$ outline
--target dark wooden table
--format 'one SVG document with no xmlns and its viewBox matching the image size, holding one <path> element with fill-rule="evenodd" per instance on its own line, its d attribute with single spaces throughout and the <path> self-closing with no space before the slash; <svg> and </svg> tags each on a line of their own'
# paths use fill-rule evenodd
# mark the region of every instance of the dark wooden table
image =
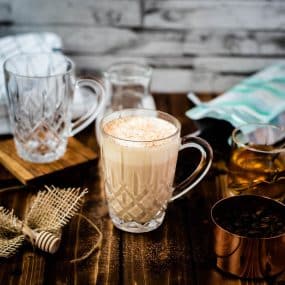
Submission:
<svg viewBox="0 0 285 285">
<path fill-rule="evenodd" d="M 87 187 L 89 191 L 81 213 L 93 221 L 100 229 L 103 235 L 102 247 L 85 260 L 77 263 L 70 263 L 71 260 L 87 252 L 97 240 L 98 236 L 82 217 L 75 216 L 68 226 L 64 228 L 62 241 L 59 251 L 54 255 L 49 255 L 34 249 L 30 246 L 23 247 L 15 256 L 9 259 L 0 259 L 0 284 L 45 284 L 49 285 L 76 284 L 192 284 L 265 284 L 285 284 L 285 276 L 281 275 L 272 280 L 243 281 L 222 273 L 215 268 L 215 260 L 212 248 L 212 226 L 210 218 L 210 207 L 222 196 L 225 185 L 225 175 L 222 170 L 224 155 L 223 149 L 216 150 L 214 146 L 215 156 L 213 165 L 206 177 L 190 194 L 170 204 L 164 222 L 160 228 L 152 232 L 144 234 L 132 234 L 123 232 L 114 228 L 105 210 L 103 185 L 99 162 L 73 168 L 66 172 L 50 177 L 43 182 L 36 185 L 31 185 L 25 189 L 0 193 L 0 204 L 8 208 L 14 208 L 17 216 L 22 217 L 26 211 L 34 191 L 41 188 L 45 184 L 63 187 Z M 158 109 L 169 112 L 178 118 L 182 124 L 182 134 L 186 134 L 195 130 L 195 124 L 185 116 L 185 111 L 190 108 L 190 103 L 184 94 L 154 95 Z M 83 143 L 98 151 L 94 133 L 94 126 L 92 125 L 76 137 Z M 0 167 L 0 182 L 1 188 L 17 183 L 14 177 L 2 167 Z M 182 165 L 180 158 L 178 172 L 183 173 L 183 169 L 192 163 L 189 155 L 185 154 Z M 214 134 L 212 141 L 221 147 L 221 143 Z M 222 133 L 227 130 L 219 129 Z"/>
</svg>

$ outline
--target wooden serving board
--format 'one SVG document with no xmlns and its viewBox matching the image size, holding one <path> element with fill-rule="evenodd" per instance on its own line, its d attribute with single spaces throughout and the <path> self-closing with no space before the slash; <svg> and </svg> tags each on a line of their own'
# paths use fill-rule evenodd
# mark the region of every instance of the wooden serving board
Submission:
<svg viewBox="0 0 285 285">
<path fill-rule="evenodd" d="M 60 159 L 54 162 L 41 164 L 37 163 L 31 163 L 23 160 L 17 155 L 13 139 L 0 140 L 0 163 L 6 168 L 19 180 L 23 183 L 26 184 L 37 178 L 56 172 L 60 171 L 73 166 L 85 163 L 89 161 L 95 160 L 98 156 L 94 151 L 89 148 L 85 146 L 77 140 L 74 137 L 69 138 L 67 149 L 65 155 Z"/>
</svg>

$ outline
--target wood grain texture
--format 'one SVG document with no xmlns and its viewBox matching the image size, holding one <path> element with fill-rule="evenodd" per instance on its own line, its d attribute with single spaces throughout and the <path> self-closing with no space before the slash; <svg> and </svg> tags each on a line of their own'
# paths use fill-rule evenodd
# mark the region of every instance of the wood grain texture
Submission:
<svg viewBox="0 0 285 285">
<path fill-rule="evenodd" d="M 162 69 L 158 68 L 153 72 L 152 90 L 156 92 L 173 92 L 177 91 L 177 93 L 189 92 L 190 90 L 194 92 L 199 92 L 220 93 L 230 88 L 246 77 L 241 75 L 221 74 L 202 70 L 178 69 L 179 68 L 168 70 L 170 69 Z"/>
<path fill-rule="evenodd" d="M 249 31 L 247 28 L 234 30 L 224 29 L 218 29 L 211 31 L 209 27 L 202 30 L 197 29 L 189 29 L 186 34 L 185 38 L 184 51 L 185 55 L 189 54 L 210 55 L 212 54 L 217 55 L 226 55 L 230 56 L 234 55 L 253 56 L 284 56 L 285 52 L 285 35 L 284 31 Z M 246 58 L 250 61 L 252 59 Z"/>
<path fill-rule="evenodd" d="M 159 58 L 127 57 L 113 56 L 70 56 L 77 65 L 77 68 L 86 75 L 91 76 L 102 76 L 102 70 L 106 70 L 111 64 L 122 61 L 133 61 L 148 64 L 154 67 L 151 84 L 151 92 L 157 93 L 161 92 L 170 93 L 183 93 L 191 91 L 196 92 L 221 93 L 238 83 L 249 75 L 260 69 L 276 62 L 281 62 L 281 59 L 256 59 L 252 64 L 245 59 L 221 58 L 220 57 L 179 59 L 169 58 Z M 180 64 L 176 67 L 170 66 L 172 61 Z"/>
<path fill-rule="evenodd" d="M 122 29 L 111 27 L 103 27 L 93 26 L 77 25 L 73 26 L 60 24 L 56 25 L 17 25 L 9 27 L 3 27 L 2 32 L 0 29 L 0 34 L 3 36 L 7 34 L 14 34 L 32 32 L 40 32 L 49 31 L 57 34 L 63 39 L 63 49 L 66 54 L 96 54 L 111 53 L 121 47 L 123 48 L 130 45 L 135 41 L 136 37 L 135 33 L 133 31 L 126 29 Z"/>
<path fill-rule="evenodd" d="M 127 233 L 123 233 L 123 257 L 124 263 L 122 264 L 123 274 L 123 279 L 122 284 L 182 284 L 193 284 L 193 279 L 189 277 L 194 274 L 191 259 L 190 249 L 188 239 L 188 225 L 185 225 L 185 221 L 182 213 L 187 209 L 183 207 L 183 202 L 179 201 L 175 210 L 170 205 L 167 213 L 166 222 L 169 226 L 165 227 L 165 222 L 160 228 L 153 232 L 142 235 L 131 234 Z"/>
<path fill-rule="evenodd" d="M 101 249 L 93 253 L 88 259 L 74 264 L 69 262 L 75 257 L 79 257 L 87 251 L 96 241 L 97 235 L 92 228 L 82 217 L 75 217 L 63 230 L 62 241 L 59 251 L 53 256 L 33 249 L 29 244 L 22 248 L 19 253 L 9 259 L 0 259 L 0 276 L 1 284 L 14 284 L 69 285 L 82 284 L 86 285 L 117 284 L 131 285 L 152 284 L 170 284 L 211 285 L 215 284 L 238 285 L 284 285 L 284 274 L 279 275 L 276 279 L 251 281 L 238 279 L 227 275 L 216 269 L 214 264 L 212 246 L 212 230 L 210 222 L 209 210 L 211 206 L 220 196 L 225 187 L 225 173 L 221 174 L 217 171 L 215 163 L 206 177 L 187 196 L 170 204 L 168 208 L 164 222 L 160 228 L 150 233 L 136 235 L 122 232 L 114 228 L 106 210 L 104 187 L 100 163 L 94 163 L 71 169 L 59 178 L 50 178 L 48 183 L 63 187 L 70 186 L 88 188 L 89 192 L 85 197 L 85 202 L 80 213 L 92 220 L 103 233 L 103 241 Z M 185 112 L 191 104 L 184 94 L 173 93 L 168 95 L 154 94 L 155 101 L 158 109 L 171 113 L 181 121 L 183 135 L 194 130 L 194 122 L 185 116 Z M 36 192 L 31 188 L 36 186 L 32 184 L 19 191 L 0 192 L 0 204 L 9 209 L 14 208 L 16 215 L 22 218 L 30 206 L 33 196 Z M 80 141 L 89 147 L 96 149 L 93 127 L 87 127 L 80 135 Z M 182 164 L 177 168 L 187 172 L 193 164 L 193 156 L 183 156 Z M 205 101 L 217 95 L 209 94 L 201 94 Z M 39 185 L 37 191 L 44 185 Z M 6 173 L 1 173 L 2 178 Z"/>
<path fill-rule="evenodd" d="M 47 23 L 60 24 L 58 23 L 77 24 L 91 24 L 113 26 L 141 27 L 142 23 L 144 27 L 151 28 L 161 28 L 182 29 L 197 28 L 228 29 L 275 30 L 284 30 L 284 18 L 282 12 L 285 5 L 283 1 L 241 1 L 181 1 L 177 0 L 159 1 L 148 0 L 144 1 L 136 0 L 121 0 L 95 1 L 89 0 L 81 3 L 75 0 L 49 1 L 21 0 L 12 0 L 7 7 L 7 2 L 4 2 L 7 13 L 3 13 L 2 19 L 7 19 L 7 14 L 12 22 L 17 23 L 40 24 Z M 266 18 L 266 22 L 262 20 Z"/>
<path fill-rule="evenodd" d="M 284 59 L 285 53 L 285 2 L 281 0 L 268 1 L 264 0 L 203 0 L 199 1 L 175 0 L 114 0 L 98 1 L 88 0 L 81 2 L 74 0 L 51 1 L 23 0 L 0 0 L 0 36 L 17 33 L 50 31 L 59 35 L 63 42 L 63 52 L 74 59 L 80 69 L 79 73 L 94 75 L 102 74 L 112 63 L 125 60 L 143 62 L 149 64 L 156 69 L 152 87 L 153 92 L 185 92 L 189 90 L 201 92 L 213 92 L 220 93 L 225 91 L 241 79 L 271 64 Z M 163 76 L 174 78 L 180 76 L 176 81 L 164 84 Z"/>
<path fill-rule="evenodd" d="M 63 157 L 56 161 L 51 163 L 40 164 L 36 163 L 31 163 L 23 160 L 17 155 L 13 140 L 12 139 L 4 140 L 0 140 L 0 162 L 17 178 L 23 183 L 26 184 L 33 180 L 58 171 L 66 169 L 70 167 L 92 161 L 97 158 L 97 154 L 90 149 L 86 147 L 79 142 L 74 138 L 70 138 L 68 142 L 67 150 Z"/>
<path fill-rule="evenodd" d="M 75 25 L 73 26 L 60 24 L 52 25 L 26 25 L 24 24 L 4 27 L 0 31 L 0 35 L 15 34 L 19 33 L 51 31 L 56 33 L 62 38 L 64 51 L 68 53 L 73 53 L 98 56 L 110 55 L 127 56 L 140 56 L 159 58 L 165 56 L 174 57 L 179 57 L 195 55 L 224 55 L 229 56 L 236 55 L 245 56 L 249 55 L 260 56 L 285 56 L 285 32 L 270 31 L 264 32 L 260 31 L 234 30 L 225 29 L 212 31 L 209 27 L 202 30 L 198 29 L 193 29 L 174 31 L 165 29 L 151 30 L 133 30 L 125 28 L 106 26 L 85 26 Z"/>
<path fill-rule="evenodd" d="M 12 13 L 13 22 L 17 24 L 23 23 L 28 24 L 41 24 L 45 23 L 54 24 L 85 24 L 90 25 L 94 24 L 98 25 L 119 26 L 128 26 L 135 27 L 141 25 L 140 0 L 122 0 L 118 1 L 114 0 L 108 1 L 98 1 L 86 0 L 81 2 L 74 0 L 48 1 L 22 0 L 13 0 L 10 9 Z"/>
<path fill-rule="evenodd" d="M 121 61 L 134 61 L 149 64 L 154 68 L 154 74 L 152 86 L 152 92 L 186 92 L 190 90 L 197 92 L 209 92 L 222 93 L 246 77 L 273 63 L 284 61 L 285 49 L 285 31 L 278 29 L 268 29 L 260 24 L 260 29 L 251 29 L 247 27 L 228 28 L 217 28 L 213 30 L 210 22 L 205 21 L 208 25 L 202 28 L 189 25 L 185 28 L 161 27 L 151 28 L 142 26 L 134 27 L 125 25 L 119 26 L 106 23 L 102 25 L 96 23 L 92 24 L 66 23 L 52 23 L 47 21 L 41 24 L 27 23 L 4 26 L 0 30 L 0 35 L 30 32 L 52 31 L 58 34 L 63 39 L 63 52 L 74 59 L 78 70 L 78 74 L 101 75 L 111 64 Z M 212 5 L 229 7 L 231 5 L 237 5 L 238 1 L 225 1 L 227 4 L 220 0 L 218 4 L 213 1 L 202 1 L 199 5 L 195 2 L 181 1 L 163 1 L 163 6 L 154 9 L 156 4 L 143 1 L 140 13 L 145 9 L 157 13 L 162 9 L 169 9 L 174 12 L 178 9 L 187 14 L 187 6 L 194 10 L 195 4 L 208 9 L 210 14 Z M 279 1 L 270 2 L 262 1 L 242 1 L 241 6 L 245 5 L 266 7 L 272 3 L 274 7 L 279 5 L 280 11 L 282 11 L 283 4 Z M 69 9 L 76 10 L 76 5 L 72 0 Z M 239 13 L 239 9 L 235 7 L 234 13 Z M 67 5 L 67 1 L 57 5 Z M 183 8 L 176 7 L 176 2 Z M 141 14 L 142 18 L 149 14 Z M 30 3 L 34 0 L 24 0 Z M 268 25 L 266 20 L 263 25 Z M 121 1 L 117 1 L 115 7 Z"/>
<path fill-rule="evenodd" d="M 269 30 L 284 30 L 285 21 L 283 12 L 285 7 L 285 3 L 282 1 L 269 3 L 265 1 L 181 1 L 177 0 L 161 1 L 146 1 L 144 21 L 144 26 L 150 28 L 192 29 L 197 28 L 201 29 L 211 27 L 211 29 L 230 29 Z"/>
<path fill-rule="evenodd" d="M 151 92 L 156 93 L 164 92 L 169 94 L 174 93 L 185 93 L 191 91 L 196 92 L 221 93 L 230 88 L 254 72 L 274 62 L 280 62 L 280 60 L 270 59 L 257 61 L 251 65 L 245 60 L 240 61 L 241 65 L 238 65 L 238 60 L 224 58 L 209 58 L 209 67 L 206 59 L 185 59 L 177 60 L 173 59 L 173 61 L 178 62 L 185 61 L 180 67 L 169 67 L 167 63 L 161 63 L 163 60 L 138 57 L 129 57 L 107 56 L 100 57 L 86 56 L 71 56 L 77 66 L 79 73 L 89 77 L 95 76 L 102 76 L 102 70 L 106 70 L 112 63 L 123 61 L 133 61 L 148 64 L 153 66 L 153 72 L 151 84 Z M 196 64 L 197 68 L 188 67 L 188 66 L 183 67 L 183 65 L 190 61 Z M 236 62 L 238 66 L 234 68 L 236 71 L 230 71 L 227 67 L 227 61 L 232 67 Z M 165 58 L 165 62 L 172 60 Z M 215 65 L 217 61 L 220 65 Z"/>
<path fill-rule="evenodd" d="M 249 59 L 242 57 L 217 56 L 175 57 L 167 56 L 153 57 L 121 56 L 116 54 L 105 56 L 71 56 L 79 70 L 83 70 L 86 74 L 102 76 L 102 71 L 105 70 L 112 64 L 123 61 L 133 61 L 149 65 L 154 68 L 151 87 L 151 92 L 165 92 L 169 93 L 178 92 L 178 93 L 191 91 L 200 92 L 209 92 L 220 93 L 230 88 L 248 76 L 272 64 L 285 62 L 285 59 L 270 57 L 257 57 Z"/>
</svg>

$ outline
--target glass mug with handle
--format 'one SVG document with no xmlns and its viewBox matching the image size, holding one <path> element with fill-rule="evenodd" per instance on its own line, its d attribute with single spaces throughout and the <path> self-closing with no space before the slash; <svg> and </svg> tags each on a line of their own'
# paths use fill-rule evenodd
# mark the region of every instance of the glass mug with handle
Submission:
<svg viewBox="0 0 285 285">
<path fill-rule="evenodd" d="M 25 54 L 17 55 L 7 59 L 4 63 L 4 71 L 6 91 L 8 96 L 9 113 L 11 125 L 14 136 L 14 141 L 18 155 L 23 159 L 31 162 L 40 163 L 46 163 L 54 161 L 63 156 L 66 150 L 68 137 L 72 136 L 82 130 L 93 121 L 103 107 L 104 99 L 104 90 L 101 84 L 95 80 L 83 79 L 75 81 L 74 76 L 74 65 L 71 60 L 59 53 L 40 53 L 38 54 Z M 72 122 L 72 107 L 74 92 L 77 87 L 79 91 L 87 91 L 92 94 L 96 98 L 90 106 L 89 110 Z"/>
<path fill-rule="evenodd" d="M 169 114 L 160 111 L 141 109 L 125 109 L 105 116 L 102 120 L 100 125 L 102 134 L 101 155 L 103 166 L 105 190 L 110 216 L 115 226 L 120 229 L 130 232 L 138 233 L 151 231 L 160 226 L 163 221 L 168 202 L 173 201 L 193 188 L 205 175 L 209 170 L 212 160 L 212 150 L 209 144 L 201 138 L 188 136 L 181 138 L 180 133 L 181 126 L 178 120 Z M 195 148 L 201 153 L 200 161 L 194 172 L 185 180 L 175 187 L 173 185 L 178 154 L 179 150 L 187 148 Z M 174 191 L 179 193 L 173 196 Z"/>
<path fill-rule="evenodd" d="M 285 193 L 284 189 L 285 185 L 285 131 L 284 127 L 265 123 L 249 123 L 236 128 L 232 131 L 231 142 L 232 149 L 228 167 L 229 169 L 227 191 L 224 196 L 231 196 L 245 194 L 252 194 L 256 195 L 267 196 L 273 199 L 285 202 Z"/>
</svg>

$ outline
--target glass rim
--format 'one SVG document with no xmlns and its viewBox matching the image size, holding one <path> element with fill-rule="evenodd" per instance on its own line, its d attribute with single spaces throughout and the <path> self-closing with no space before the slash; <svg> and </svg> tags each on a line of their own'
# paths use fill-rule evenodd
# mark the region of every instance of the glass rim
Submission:
<svg viewBox="0 0 285 285">
<path fill-rule="evenodd" d="M 22 78 L 28 78 L 39 79 L 55 77 L 64 75 L 69 74 L 74 70 L 75 65 L 73 61 L 65 55 L 58 52 L 38 52 L 34 53 L 24 53 L 13 55 L 4 60 L 3 67 L 4 71 L 6 71 L 12 74 L 17 77 Z M 63 72 L 61 72 L 49 75 L 34 75 L 32 76 L 19 73 L 13 71 L 6 66 L 9 62 L 18 58 L 30 56 L 32 57 L 39 56 L 53 56 L 56 55 L 60 56 L 64 58 L 65 62 L 69 64 L 70 66 L 67 71 Z"/>
<path fill-rule="evenodd" d="M 284 127 L 272 124 L 262 123 L 247 123 L 249 124 L 244 124 L 240 126 L 235 128 L 232 132 L 231 139 L 232 137 L 232 140 L 237 146 L 242 147 L 243 147 L 248 150 L 260 153 L 269 154 L 280 153 L 285 151 L 285 140 L 284 143 L 284 148 L 277 147 L 271 150 L 264 150 L 258 149 L 249 145 L 247 145 L 239 140 L 237 137 L 237 133 L 241 131 L 243 130 L 241 129 L 248 127 L 248 128 L 252 127 L 253 129 L 251 130 L 255 131 L 258 127 L 261 128 L 269 128 L 285 132 L 285 128 Z"/>
<path fill-rule="evenodd" d="M 127 67 L 134 67 L 134 70 L 136 70 L 139 68 L 143 71 L 141 76 L 145 76 L 150 77 L 152 73 L 152 67 L 148 66 L 147 64 L 135 62 L 133 61 L 121 61 L 123 62 L 118 62 L 113 64 L 108 67 L 106 72 L 105 73 L 106 76 L 109 77 L 115 76 L 122 68 Z M 130 77 L 139 76 L 137 75 L 132 74 L 128 75 L 121 75 L 122 77 L 126 77 L 126 78 Z"/>
<path fill-rule="evenodd" d="M 177 119 L 173 116 L 172 115 L 162 111 L 158 110 L 149 109 L 137 108 L 127 108 L 129 109 L 124 109 L 113 112 L 103 117 L 100 123 L 100 129 L 103 135 L 110 137 L 113 139 L 121 141 L 133 143 L 133 144 L 140 143 L 145 143 L 158 142 L 166 140 L 176 136 L 176 135 L 180 133 L 181 128 L 181 124 L 178 119 Z M 148 114 L 160 114 L 170 119 L 170 120 L 167 121 L 171 123 L 176 126 L 176 131 L 172 134 L 165 137 L 159 139 L 143 140 L 138 140 L 126 139 L 107 133 L 104 129 L 104 124 L 106 123 L 106 119 L 109 123 L 108 118 L 109 118 L 113 116 L 115 117 L 110 121 L 120 118 L 125 117 L 127 116 L 120 116 L 120 114 L 124 114 L 130 116 L 137 116 L 144 115 L 141 113 Z M 164 120 L 165 119 L 160 117 L 156 117 L 154 118 L 159 118 Z M 153 116 L 149 116 L 145 115 L 148 117 L 155 117 Z M 171 120 L 172 122 L 169 121 Z"/>
</svg>

